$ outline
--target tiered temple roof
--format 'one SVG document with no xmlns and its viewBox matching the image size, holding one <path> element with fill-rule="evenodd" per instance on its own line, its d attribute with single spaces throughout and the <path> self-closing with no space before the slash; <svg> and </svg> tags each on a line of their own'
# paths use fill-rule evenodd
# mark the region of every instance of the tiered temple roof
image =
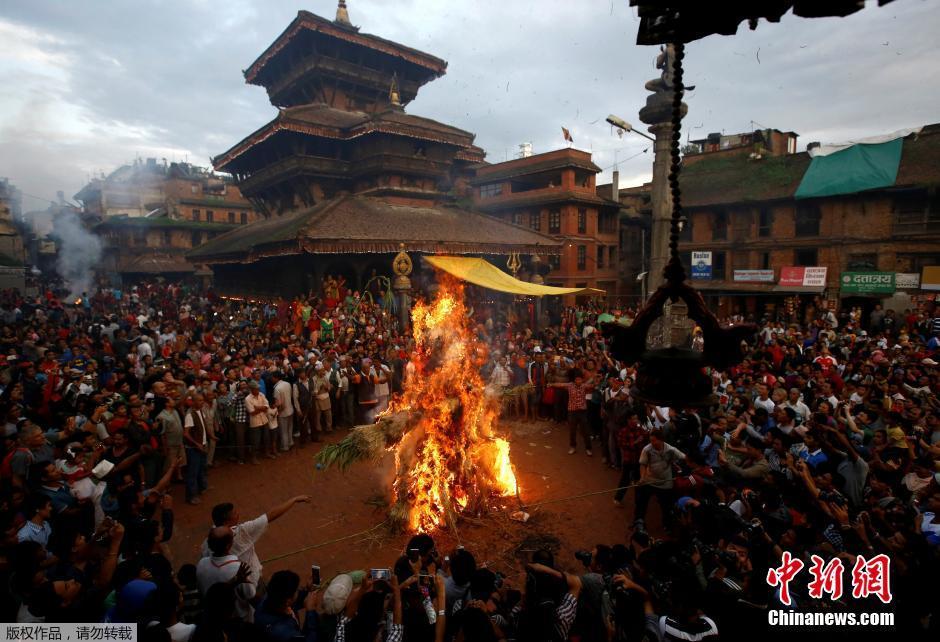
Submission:
<svg viewBox="0 0 940 642">
<path fill-rule="evenodd" d="M 241 190 L 268 219 L 218 237 L 189 254 L 196 261 L 210 263 L 250 262 L 266 257 L 302 253 L 361 253 L 409 251 L 491 254 L 525 253 L 558 254 L 561 245 L 552 238 L 458 206 L 458 199 L 469 199 L 473 168 L 484 160 L 484 151 L 474 144 L 474 133 L 405 112 L 404 106 L 414 99 L 421 85 L 446 73 L 447 62 L 423 52 L 360 31 L 350 23 L 345 3 L 341 1 L 334 21 L 301 10 L 288 27 L 244 73 L 247 83 L 263 86 L 279 112 L 274 119 L 213 160 L 215 168 L 233 174 Z"/>
</svg>

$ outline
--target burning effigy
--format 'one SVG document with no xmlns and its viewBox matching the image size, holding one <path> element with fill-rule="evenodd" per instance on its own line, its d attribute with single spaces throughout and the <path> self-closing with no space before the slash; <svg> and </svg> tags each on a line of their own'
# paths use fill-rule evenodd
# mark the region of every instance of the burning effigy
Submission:
<svg viewBox="0 0 940 642">
<path fill-rule="evenodd" d="M 446 525 L 452 525 L 461 513 L 479 515 L 499 505 L 502 498 L 517 496 L 519 491 L 510 459 L 509 442 L 498 434 L 498 398 L 487 394 L 479 369 L 486 347 L 472 334 L 462 284 L 445 277 L 433 301 L 416 303 L 411 314 L 415 345 L 414 370 L 405 383 L 403 394 L 392 401 L 388 410 L 378 417 L 375 424 L 355 427 L 342 441 L 324 448 L 316 458 L 323 467 L 334 465 L 344 470 L 357 461 L 378 461 L 390 453 L 395 457 L 389 517 L 393 525 L 411 532 L 429 532 Z"/>
</svg>

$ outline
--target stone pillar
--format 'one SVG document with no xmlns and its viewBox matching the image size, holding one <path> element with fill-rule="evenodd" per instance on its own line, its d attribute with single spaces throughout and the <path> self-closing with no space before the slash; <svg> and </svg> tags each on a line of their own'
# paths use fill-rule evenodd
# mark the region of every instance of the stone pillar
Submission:
<svg viewBox="0 0 940 642">
<path fill-rule="evenodd" d="M 662 71 L 661 77 L 647 82 L 645 88 L 653 93 L 647 97 L 646 105 L 640 110 L 639 116 L 641 121 L 649 125 L 649 131 L 655 136 L 651 202 L 652 208 L 649 273 L 647 277 L 649 295 L 664 282 L 663 270 L 669 260 L 669 241 L 673 201 L 668 181 L 671 159 L 670 154 L 673 130 L 672 118 L 674 46 L 670 44 L 663 47 L 656 61 L 656 67 Z M 688 107 L 682 102 L 681 115 L 685 115 Z"/>
<path fill-rule="evenodd" d="M 673 201 L 668 181 L 671 158 L 670 152 L 673 127 L 670 121 L 649 126 L 649 131 L 655 136 L 651 202 L 652 210 L 649 271 L 646 280 L 647 284 L 646 293 L 654 292 L 664 282 L 663 271 L 669 260 L 669 241 Z"/>
</svg>

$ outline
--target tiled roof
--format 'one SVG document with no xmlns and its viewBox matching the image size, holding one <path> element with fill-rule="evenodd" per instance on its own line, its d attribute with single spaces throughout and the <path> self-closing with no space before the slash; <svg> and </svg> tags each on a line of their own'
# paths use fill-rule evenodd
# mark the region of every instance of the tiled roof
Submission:
<svg viewBox="0 0 940 642">
<path fill-rule="evenodd" d="M 195 267 L 182 256 L 165 254 L 143 254 L 124 258 L 119 262 L 117 271 L 121 273 L 149 274 L 172 273 L 190 273 L 195 271 Z"/>
<path fill-rule="evenodd" d="M 363 46 L 393 57 L 399 58 L 424 68 L 438 76 L 446 73 L 447 62 L 432 55 L 371 34 L 361 33 L 356 29 L 344 26 L 302 9 L 297 16 L 269 47 L 254 61 L 244 73 L 247 82 L 254 83 L 257 76 L 266 65 L 302 30 L 318 31 L 339 39 Z"/>
<path fill-rule="evenodd" d="M 180 219 L 173 219 L 166 217 L 133 217 L 116 216 L 108 218 L 97 224 L 96 228 L 104 229 L 129 227 L 144 228 L 167 228 L 214 231 L 227 231 L 239 226 L 235 224 L 195 221 Z"/>
<path fill-rule="evenodd" d="M 702 158 L 682 169 L 680 179 L 683 207 L 700 207 L 738 203 L 759 202 L 792 198 L 812 159 L 805 153 L 766 157 L 760 160 L 752 160 L 745 154 L 732 157 Z M 900 164 L 895 186 L 927 186 L 940 185 L 940 125 L 929 125 L 918 134 L 911 135 L 904 139 Z"/>
<path fill-rule="evenodd" d="M 478 205 L 481 210 L 488 211 L 496 211 L 541 205 L 571 203 L 586 204 L 617 209 L 621 206 L 615 201 L 600 197 L 590 191 L 578 190 L 566 190 L 559 188 L 547 188 L 522 192 L 481 200 Z"/>
<path fill-rule="evenodd" d="M 334 108 L 322 103 L 304 105 L 291 107 L 282 109 L 278 119 L 285 120 L 289 119 L 312 124 L 316 124 L 339 129 L 346 129 L 363 123 L 369 120 L 369 114 L 359 111 L 348 111 Z"/>
<path fill-rule="evenodd" d="M 589 159 L 580 159 L 569 156 L 567 157 L 556 157 L 524 164 L 516 161 L 482 166 L 477 175 L 471 182 L 476 185 L 494 182 L 518 176 L 522 176 L 571 167 L 583 169 L 596 173 L 602 172 L 600 168 Z"/>
<path fill-rule="evenodd" d="M 750 160 L 747 155 L 710 159 L 704 158 L 681 169 L 680 180 L 683 207 L 690 207 L 747 202 L 758 202 L 792 197 L 811 161 L 807 153 L 767 157 L 760 160 Z"/>
<path fill-rule="evenodd" d="M 553 238 L 480 213 L 449 206 L 419 207 L 394 204 L 378 198 L 343 195 L 310 208 L 258 222 L 219 236 L 189 253 L 189 258 L 202 262 L 250 262 L 266 256 L 309 253 L 378 253 L 397 252 L 401 243 L 407 251 L 461 254 L 507 254 L 513 252 L 549 254 L 558 254 L 562 245 Z"/>
<path fill-rule="evenodd" d="M 451 144 L 468 150 L 473 150 L 474 134 L 433 120 L 409 114 L 399 109 L 394 109 L 373 115 L 364 112 L 339 110 L 323 104 L 317 104 L 283 109 L 276 118 L 248 136 L 229 150 L 213 159 L 214 166 L 221 170 L 233 160 L 255 145 L 283 130 L 342 140 L 350 139 L 376 132 L 399 134 L 408 137 Z"/>
<path fill-rule="evenodd" d="M 933 124 L 924 127 L 920 133 L 906 138 L 903 145 L 901 160 L 897 177 L 895 182 L 895 186 L 933 186 L 940 185 L 940 124 Z"/>
</svg>

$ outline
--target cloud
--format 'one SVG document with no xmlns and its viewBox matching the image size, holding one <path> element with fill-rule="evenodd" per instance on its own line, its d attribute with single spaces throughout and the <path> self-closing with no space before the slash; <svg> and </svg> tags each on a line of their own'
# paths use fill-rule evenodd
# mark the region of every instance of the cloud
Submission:
<svg viewBox="0 0 940 642">
<path fill-rule="evenodd" d="M 206 0 L 101 0 L 91 3 L 8 0 L 0 12 L 0 33 L 7 55 L 0 62 L 0 83 L 8 89 L 0 100 L 0 171 L 26 192 L 53 199 L 57 188 L 73 195 L 91 174 L 110 170 L 140 155 L 205 163 L 275 116 L 263 89 L 245 85 L 241 73 L 303 8 L 332 17 L 334 0 L 235 0 L 222 5 Z M 630 133 L 619 139 L 603 119 L 613 112 L 641 127 L 636 115 L 647 99 L 643 84 L 658 74 L 653 64 L 657 48 L 635 46 L 637 17 L 623 0 L 543 0 L 539 2 L 407 0 L 348 0 L 352 21 L 366 31 L 448 59 L 448 74 L 426 86 L 407 110 L 475 132 L 491 162 L 513 157 L 521 142 L 532 142 L 537 153 L 563 146 L 561 126 L 571 130 L 577 148 L 593 151 L 596 164 L 607 169 L 618 161 L 623 183 L 646 179 L 652 159 L 647 141 Z M 939 13 L 927 2 L 912 1 L 865 9 L 845 19 L 784 18 L 780 24 L 762 24 L 753 33 L 744 26 L 735 37 L 712 37 L 689 44 L 685 78 L 697 87 L 689 96 L 683 135 L 746 131 L 757 124 L 801 133 L 801 144 L 879 133 L 938 120 L 936 107 L 940 102 Z"/>
</svg>

